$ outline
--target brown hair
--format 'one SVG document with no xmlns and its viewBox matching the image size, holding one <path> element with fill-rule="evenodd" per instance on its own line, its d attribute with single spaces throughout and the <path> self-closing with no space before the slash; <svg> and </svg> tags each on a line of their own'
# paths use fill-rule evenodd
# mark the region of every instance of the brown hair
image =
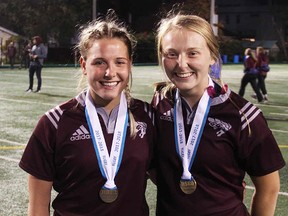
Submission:
<svg viewBox="0 0 288 216">
<path fill-rule="evenodd" d="M 36 45 L 38 45 L 42 43 L 43 43 L 42 37 L 39 36 L 35 36 L 31 39 L 36 41 Z"/>
<path fill-rule="evenodd" d="M 101 17 L 86 24 L 80 27 L 79 43 L 74 47 L 79 50 L 81 56 L 85 59 L 87 54 L 87 51 L 91 46 L 94 41 L 105 38 L 117 38 L 124 42 L 128 50 L 129 57 L 131 60 L 134 53 L 134 49 L 136 45 L 136 41 L 133 35 L 129 33 L 129 32 L 125 24 L 118 19 L 114 11 L 110 9 L 105 17 Z"/>
</svg>

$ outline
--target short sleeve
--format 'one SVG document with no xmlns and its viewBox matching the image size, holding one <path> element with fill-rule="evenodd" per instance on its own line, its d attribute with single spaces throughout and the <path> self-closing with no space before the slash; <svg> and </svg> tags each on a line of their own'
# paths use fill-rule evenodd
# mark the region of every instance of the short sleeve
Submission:
<svg viewBox="0 0 288 216">
<path fill-rule="evenodd" d="M 46 116 L 43 116 L 39 121 L 31 136 L 25 149 L 19 164 L 20 168 L 21 168 L 28 173 L 38 178 L 43 180 L 52 181 L 54 177 L 53 177 L 55 172 L 54 153 L 55 140 L 56 134 L 56 130 Z"/>
<path fill-rule="evenodd" d="M 248 124 L 246 128 L 242 131 L 241 136 L 241 141 L 242 151 L 241 149 L 242 158 L 244 158 L 244 168 L 247 173 L 252 176 L 262 176 L 271 173 L 280 169 L 285 165 L 285 161 L 281 153 L 281 151 L 271 131 L 268 126 L 266 121 L 262 113 L 259 113 L 255 119 Z"/>
</svg>

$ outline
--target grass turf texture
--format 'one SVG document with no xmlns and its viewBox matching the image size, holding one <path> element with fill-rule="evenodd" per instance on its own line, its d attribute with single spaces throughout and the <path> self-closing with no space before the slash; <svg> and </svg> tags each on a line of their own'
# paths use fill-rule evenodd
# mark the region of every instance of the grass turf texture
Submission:
<svg viewBox="0 0 288 216">
<path fill-rule="evenodd" d="M 46 111 L 76 95 L 77 78 L 76 74 L 79 74 L 79 68 L 72 67 L 68 68 L 44 67 L 42 73 L 43 85 L 41 93 L 24 93 L 28 86 L 28 71 L 15 69 L 11 70 L 7 68 L 0 68 L 0 83 L 1 87 L 0 96 L 0 189 L 0 215 L 7 216 L 18 216 L 27 215 L 28 196 L 27 187 L 27 175 L 17 166 L 27 142 L 35 126 L 39 119 Z M 288 130 L 288 93 L 287 89 L 288 71 L 288 65 L 275 64 L 271 66 L 271 72 L 269 72 L 266 81 L 269 97 L 269 104 L 258 104 L 256 100 L 252 99 L 250 96 L 253 92 L 250 85 L 246 86 L 245 98 L 256 104 L 263 112 L 273 133 L 276 138 L 287 164 L 288 160 L 288 142 L 287 138 Z M 153 83 L 165 80 L 165 75 L 158 66 L 134 66 L 133 71 L 132 95 L 143 100 L 150 102 L 153 91 Z M 275 216 L 288 215 L 288 169 L 286 165 L 280 172 L 281 182 L 281 186 Z M 234 92 L 238 92 L 241 79 L 243 75 L 243 65 L 223 65 L 222 78 Z M 146 195 L 150 208 L 150 215 L 155 216 L 156 188 L 149 180 Z M 248 208 L 253 191 L 252 184 L 248 176 L 246 179 L 248 185 L 247 194 L 244 202 Z M 36 76 L 34 79 L 34 87 L 37 82 Z"/>
</svg>

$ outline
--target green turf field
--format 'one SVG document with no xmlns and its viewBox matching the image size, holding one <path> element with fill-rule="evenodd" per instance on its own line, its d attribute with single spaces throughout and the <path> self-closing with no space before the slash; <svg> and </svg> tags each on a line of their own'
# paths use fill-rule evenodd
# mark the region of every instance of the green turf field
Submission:
<svg viewBox="0 0 288 216">
<path fill-rule="evenodd" d="M 18 167 L 18 163 L 29 137 L 39 118 L 48 110 L 58 104 L 67 100 L 76 95 L 77 77 L 76 79 L 79 68 L 43 68 L 42 75 L 43 83 L 42 92 L 38 94 L 34 93 L 24 93 L 28 86 L 28 71 L 15 69 L 11 70 L 7 68 L 0 68 L 0 136 L 0 216 L 21 216 L 26 215 L 28 199 L 27 184 L 27 175 Z M 288 161 L 288 93 L 287 86 L 288 74 L 288 65 L 272 65 L 266 83 L 269 95 L 269 104 L 257 104 L 255 100 L 250 97 L 252 90 L 250 86 L 246 87 L 245 97 L 261 108 L 268 121 L 268 123 L 276 138 L 287 163 Z M 153 83 L 157 81 L 161 81 L 165 80 L 165 76 L 158 66 L 134 66 L 133 71 L 133 75 L 132 92 L 133 96 L 150 102 L 153 90 Z M 288 216 L 288 169 L 286 165 L 280 172 L 281 178 L 281 185 L 276 212 L 276 216 Z M 240 82 L 242 75 L 242 65 L 224 65 L 222 75 L 223 81 L 228 84 L 231 89 L 238 92 Z M 156 187 L 149 182 L 147 193 L 147 197 L 150 208 L 151 216 L 155 215 L 155 203 Z M 251 182 L 247 177 L 248 186 L 245 203 L 248 207 L 253 190 Z M 34 83 L 38 82 L 35 76 Z"/>
</svg>

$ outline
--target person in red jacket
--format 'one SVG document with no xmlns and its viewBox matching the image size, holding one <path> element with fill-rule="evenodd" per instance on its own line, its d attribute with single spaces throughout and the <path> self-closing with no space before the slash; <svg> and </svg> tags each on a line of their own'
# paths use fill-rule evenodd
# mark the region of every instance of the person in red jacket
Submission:
<svg viewBox="0 0 288 216">
<path fill-rule="evenodd" d="M 257 63 L 257 67 L 259 71 L 258 76 L 257 74 L 258 80 L 258 87 L 260 90 L 263 96 L 265 101 L 268 101 L 268 95 L 265 83 L 265 80 L 267 76 L 267 74 L 270 70 L 269 64 L 269 60 L 268 56 L 263 47 L 257 47 L 256 49 Z"/>
<path fill-rule="evenodd" d="M 258 99 L 258 102 L 264 102 L 263 97 L 257 85 L 257 77 L 259 72 L 257 68 L 257 59 L 253 51 L 249 48 L 247 48 L 244 53 L 245 58 L 244 61 L 244 75 L 241 80 L 241 83 L 239 91 L 239 95 L 243 97 L 245 93 L 245 89 L 248 83 L 250 83 L 252 88 L 256 94 L 256 98 Z"/>
</svg>

